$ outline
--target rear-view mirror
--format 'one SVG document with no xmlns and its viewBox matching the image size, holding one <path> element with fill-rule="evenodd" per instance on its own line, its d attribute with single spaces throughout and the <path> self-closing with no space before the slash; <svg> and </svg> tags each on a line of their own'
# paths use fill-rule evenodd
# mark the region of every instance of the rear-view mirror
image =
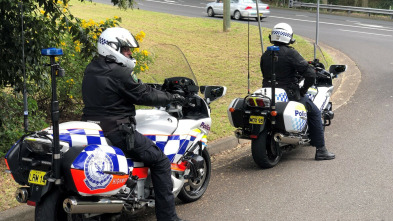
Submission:
<svg viewBox="0 0 393 221">
<path fill-rule="evenodd" d="M 341 73 L 346 71 L 347 67 L 347 65 L 331 65 L 329 69 L 329 72 L 333 74 L 336 78 L 337 76 L 337 75 Z"/>
<path fill-rule="evenodd" d="M 226 91 L 226 87 L 224 86 L 200 86 L 200 91 L 204 96 L 204 97 L 208 104 L 215 100 L 225 95 Z"/>
</svg>

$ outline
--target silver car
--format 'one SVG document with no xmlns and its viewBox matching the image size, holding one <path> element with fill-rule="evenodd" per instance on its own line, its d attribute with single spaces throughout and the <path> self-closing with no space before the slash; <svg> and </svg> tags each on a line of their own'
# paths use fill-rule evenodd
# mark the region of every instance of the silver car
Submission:
<svg viewBox="0 0 393 221">
<path fill-rule="evenodd" d="M 237 20 L 239 20 L 243 18 L 253 18 L 258 19 L 257 12 L 256 4 L 256 0 L 230 0 L 230 13 L 231 17 Z M 212 17 L 216 15 L 223 15 L 223 0 L 215 0 L 214 2 L 208 3 L 206 7 L 206 11 L 208 16 Z M 259 11 L 260 15 L 260 19 L 266 18 L 270 13 L 269 6 L 268 4 L 265 4 L 258 0 Z"/>
</svg>

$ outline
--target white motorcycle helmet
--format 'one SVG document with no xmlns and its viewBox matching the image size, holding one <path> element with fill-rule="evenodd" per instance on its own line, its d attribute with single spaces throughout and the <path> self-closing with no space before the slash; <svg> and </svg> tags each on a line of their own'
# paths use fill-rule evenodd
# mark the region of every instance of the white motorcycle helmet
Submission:
<svg viewBox="0 0 393 221">
<path fill-rule="evenodd" d="M 293 39 L 293 31 L 291 27 L 291 26 L 286 23 L 280 23 L 276 25 L 275 25 L 271 32 L 270 39 L 271 43 L 278 42 L 286 44 L 291 44 L 295 42 L 295 39 Z"/>
<path fill-rule="evenodd" d="M 97 43 L 97 49 L 99 54 L 105 57 L 109 57 L 116 60 L 114 62 L 123 64 L 123 65 L 132 69 L 135 67 L 136 61 L 134 58 L 124 56 L 121 52 L 121 47 L 137 48 L 140 46 L 132 34 L 126 29 L 117 27 L 112 27 L 114 28 L 109 28 L 102 32 Z"/>
</svg>

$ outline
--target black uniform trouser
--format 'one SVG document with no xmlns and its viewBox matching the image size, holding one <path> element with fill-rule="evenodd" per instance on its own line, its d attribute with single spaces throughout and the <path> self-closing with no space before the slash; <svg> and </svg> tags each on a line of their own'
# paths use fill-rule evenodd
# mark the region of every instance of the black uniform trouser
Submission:
<svg viewBox="0 0 393 221">
<path fill-rule="evenodd" d="M 122 131 L 117 131 L 109 133 L 107 136 L 114 146 L 121 148 L 125 152 L 126 156 L 131 158 L 136 161 L 143 162 L 145 166 L 151 167 L 150 168 L 151 175 L 155 194 L 155 204 L 156 216 L 158 221 L 168 221 L 173 220 L 177 217 L 175 209 L 175 201 L 173 193 L 172 194 L 173 184 L 171 178 L 171 164 L 168 158 L 152 141 L 141 134 L 137 131 L 135 131 L 135 140 L 134 149 L 131 151 L 127 151 L 125 135 Z"/>
<path fill-rule="evenodd" d="M 307 118 L 309 129 L 309 135 L 311 140 L 310 144 L 318 148 L 325 146 L 324 132 L 321 117 L 321 113 L 317 106 L 306 96 L 302 97 L 301 98 L 298 102 L 302 103 L 306 107 L 307 111 Z"/>
</svg>

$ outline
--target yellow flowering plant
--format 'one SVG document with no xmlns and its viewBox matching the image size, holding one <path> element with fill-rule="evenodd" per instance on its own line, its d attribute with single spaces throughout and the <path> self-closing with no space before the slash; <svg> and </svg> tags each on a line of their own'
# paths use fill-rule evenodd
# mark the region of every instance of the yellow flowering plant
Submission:
<svg viewBox="0 0 393 221">
<path fill-rule="evenodd" d="M 149 56 L 150 53 L 146 50 L 140 50 L 139 48 L 135 48 L 133 51 L 133 56 L 136 60 L 137 61 L 136 65 L 134 69 L 134 73 L 137 74 L 147 71 L 149 69 L 149 65 L 152 63 L 152 59 L 151 56 Z M 144 41 L 143 40 L 145 37 L 145 33 L 142 31 L 140 32 L 134 36 L 136 40 L 140 43 Z"/>
<path fill-rule="evenodd" d="M 60 108 L 61 112 L 69 118 L 73 116 L 80 116 L 83 106 L 81 88 L 84 70 L 93 57 L 98 55 L 96 48 L 97 41 L 100 35 L 106 28 L 118 26 L 121 22 L 121 18 L 117 16 L 112 17 L 105 20 L 95 21 L 91 19 L 86 20 L 77 18 L 72 15 L 69 10 L 68 1 L 53 1 L 54 5 L 57 9 L 56 14 L 45 12 L 43 9 L 37 8 L 36 16 L 42 20 L 54 24 L 58 33 L 48 33 L 54 38 L 49 44 L 53 45 L 63 50 L 63 55 L 56 58 L 56 62 L 59 62 L 66 72 L 65 76 L 57 79 L 58 98 L 61 104 Z M 39 100 L 47 100 L 41 104 L 43 107 L 49 105 L 50 100 L 40 98 L 47 97 L 50 86 L 47 82 L 47 77 L 38 83 L 40 90 L 34 92 Z M 43 69 L 48 77 L 50 69 Z"/>
</svg>

